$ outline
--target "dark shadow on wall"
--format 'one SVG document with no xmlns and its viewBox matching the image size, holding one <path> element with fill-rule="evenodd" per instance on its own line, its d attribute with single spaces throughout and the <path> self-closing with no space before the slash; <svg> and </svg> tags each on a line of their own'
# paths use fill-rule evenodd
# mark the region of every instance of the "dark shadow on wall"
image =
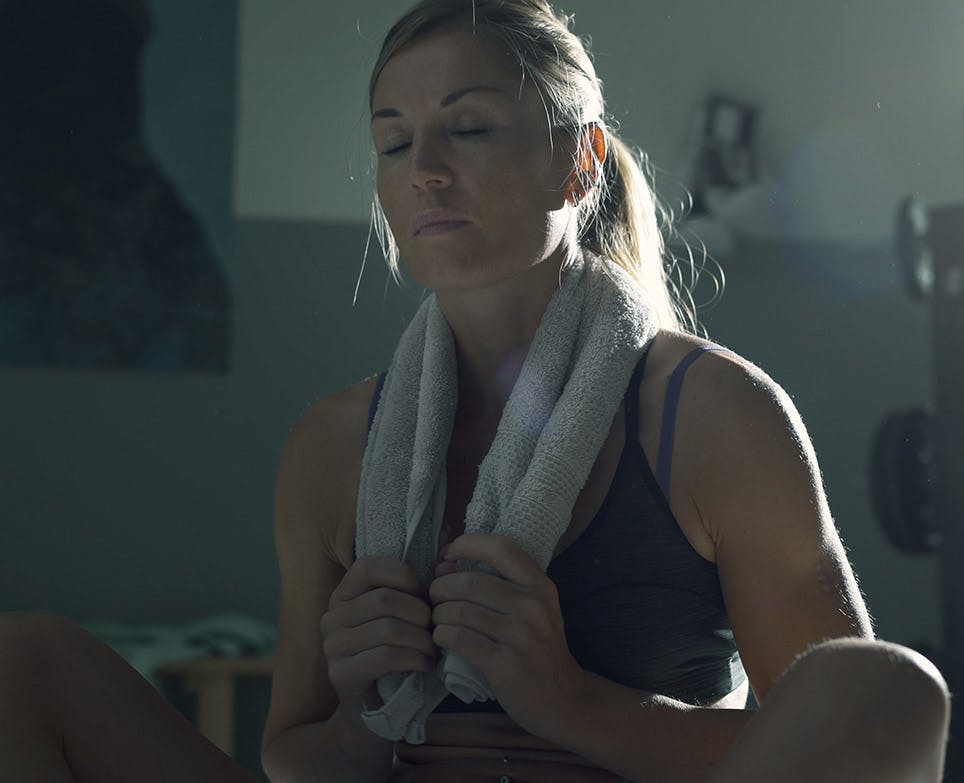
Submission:
<svg viewBox="0 0 964 783">
<path fill-rule="evenodd" d="M 0 131 L 0 366 L 223 372 L 230 366 L 231 301 L 227 279 L 198 218 L 152 156 L 142 134 L 141 61 L 154 27 L 146 0 L 0 0 L 0 99 L 4 108 Z"/>
</svg>

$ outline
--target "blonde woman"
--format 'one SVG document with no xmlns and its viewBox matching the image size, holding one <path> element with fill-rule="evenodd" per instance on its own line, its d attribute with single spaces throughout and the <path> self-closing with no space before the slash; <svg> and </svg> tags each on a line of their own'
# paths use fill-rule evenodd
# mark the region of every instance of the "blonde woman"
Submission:
<svg viewBox="0 0 964 783">
<path fill-rule="evenodd" d="M 949 716 L 946 686 L 934 665 L 908 649 L 874 640 L 870 620 L 827 506 L 809 436 L 788 397 L 759 367 L 699 337 L 670 283 L 655 202 L 638 160 L 607 125 L 600 85 L 583 45 L 563 17 L 541 0 L 428 0 L 415 6 L 388 33 L 371 79 L 372 138 L 378 157 L 377 194 L 387 255 L 432 293 L 422 342 L 402 342 L 389 371 L 320 401 L 300 421 L 286 444 L 278 477 L 275 528 L 283 585 L 276 672 L 263 744 L 263 766 L 272 781 L 713 781 L 938 781 Z M 63 619 L 32 615 L 4 618 L 0 768 L 9 780 L 235 781 L 249 779 L 187 726 L 119 659 Z M 436 382 L 451 385 L 452 410 L 438 413 L 444 440 L 444 474 L 412 520 L 432 519 L 431 567 L 412 554 L 417 533 L 406 533 L 404 557 L 377 555 L 379 496 L 367 489 L 413 456 L 378 456 L 404 410 L 434 420 L 420 401 Z M 504 496 L 503 431 L 534 443 L 531 461 L 558 479 L 557 461 L 580 466 L 555 497 L 534 498 L 565 523 L 548 545 L 519 534 Z M 539 364 L 564 367 L 547 422 L 507 421 L 528 392 L 539 398 Z M 483 681 L 492 698 L 466 699 L 436 689 L 456 665 Z M 418 388 L 404 388 L 408 361 L 426 361 L 433 339 L 449 359 L 449 377 L 410 373 Z M 405 681 L 436 695 L 413 720 L 391 708 Z M 567 440 L 566 426 L 601 418 L 606 426 Z M 541 452 L 538 443 L 552 435 L 574 453 Z M 565 391 L 576 384 L 593 402 L 582 406 Z M 628 328 L 617 335 L 596 323 L 604 316 Z M 492 476 L 496 502 L 488 505 L 482 485 Z M 583 286 L 612 296 L 578 299 Z M 576 318 L 558 301 L 583 301 Z M 615 409 L 593 410 L 597 397 Z"/>
</svg>

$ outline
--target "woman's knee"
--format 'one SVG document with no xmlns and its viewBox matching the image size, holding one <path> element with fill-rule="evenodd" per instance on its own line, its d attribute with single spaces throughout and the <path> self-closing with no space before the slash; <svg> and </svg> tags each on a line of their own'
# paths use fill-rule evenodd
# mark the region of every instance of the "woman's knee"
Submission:
<svg viewBox="0 0 964 783">
<path fill-rule="evenodd" d="M 70 649 L 83 632 L 79 626 L 64 617 L 48 612 L 0 612 L 0 678 L 7 687 L 17 684 L 35 689 L 50 681 L 56 674 L 64 656 L 70 654 Z"/>
<path fill-rule="evenodd" d="M 901 697 L 908 697 L 927 705 L 943 708 L 949 704 L 947 684 L 936 666 L 924 656 L 909 648 L 889 642 L 857 638 L 829 640 L 813 647 L 799 657 L 793 668 L 809 669 L 811 674 L 836 689 L 836 693 L 848 693 L 854 696 L 891 694 Z"/>
<path fill-rule="evenodd" d="M 70 621 L 52 613 L 43 611 L 17 611 L 0 613 L 0 667 L 5 671 L 11 667 L 28 665 L 35 667 L 46 664 L 50 654 L 58 649 L 66 636 Z"/>
<path fill-rule="evenodd" d="M 826 642 L 810 649 L 798 659 L 793 668 L 822 692 L 833 709 L 848 718 L 855 731 L 855 736 L 863 739 L 872 753 L 885 755 L 905 752 L 943 757 L 950 715 L 950 699 L 946 682 L 936 666 L 924 656 L 906 647 L 888 642 L 862 639 L 840 639 Z"/>
<path fill-rule="evenodd" d="M 55 682 L 63 655 L 67 653 L 73 629 L 80 630 L 67 619 L 48 612 L 0 612 L 0 700 L 5 708 L 40 715 L 49 711 L 56 687 Z"/>
</svg>

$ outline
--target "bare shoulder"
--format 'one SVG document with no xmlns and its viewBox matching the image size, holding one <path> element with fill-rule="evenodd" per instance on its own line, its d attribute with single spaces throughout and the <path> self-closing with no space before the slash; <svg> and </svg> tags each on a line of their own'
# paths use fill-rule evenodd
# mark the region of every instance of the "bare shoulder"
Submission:
<svg viewBox="0 0 964 783">
<path fill-rule="evenodd" d="M 765 371 L 732 351 L 715 351 L 703 353 L 688 369 L 679 395 L 670 487 L 671 506 L 683 529 L 698 550 L 717 564 L 721 587 L 737 644 L 757 700 L 762 704 L 774 682 L 809 644 L 842 636 L 873 636 L 871 621 L 829 508 L 815 453 L 802 419 L 789 395 Z M 650 399 L 664 397 L 667 378 L 687 353 L 708 342 L 688 335 L 660 333 L 652 347 L 654 391 L 649 392 Z"/>
<path fill-rule="evenodd" d="M 671 504 L 681 523 L 703 539 L 699 551 L 714 561 L 721 533 L 719 507 L 726 505 L 739 473 L 752 480 L 750 485 L 764 483 L 772 472 L 797 468 L 816 480 L 816 463 L 805 427 L 789 395 L 761 368 L 729 349 L 704 352 L 687 370 L 680 391 L 674 429 L 670 494 Z M 694 349 L 717 344 L 693 335 L 663 330 L 654 337 L 640 394 L 640 409 L 650 422 L 661 420 L 668 380 L 676 367 Z M 658 427 L 645 432 L 654 455 L 658 441 Z"/>
<path fill-rule="evenodd" d="M 677 435 L 689 433 L 698 442 L 713 443 L 716 436 L 723 432 L 732 435 L 747 434 L 747 428 L 758 429 L 761 424 L 790 423 L 789 419 L 799 419 L 790 397 L 762 368 L 723 345 L 724 350 L 705 351 L 687 370 L 681 391 L 677 422 Z M 646 376 L 664 388 L 673 371 L 688 354 L 696 348 L 720 345 L 693 335 L 663 330 L 654 338 L 647 364 Z"/>
<path fill-rule="evenodd" d="M 360 382 L 319 399 L 297 421 L 286 440 L 279 477 L 296 485 L 295 495 L 306 507 L 294 517 L 295 523 L 317 527 L 325 555 L 347 569 L 350 564 L 350 541 L 346 555 L 344 543 L 354 532 L 346 528 L 353 522 L 357 489 L 366 439 L 368 411 L 377 380 L 375 375 Z"/>
<path fill-rule="evenodd" d="M 719 346 L 726 350 L 708 351 L 696 361 L 686 375 L 686 385 L 701 385 L 710 379 L 706 376 L 721 374 L 727 377 L 719 379 L 724 382 L 728 380 L 737 385 L 748 379 L 750 375 L 757 375 L 772 383 L 764 371 L 745 358 L 726 346 L 688 333 L 665 330 L 659 331 L 654 338 L 647 359 L 646 377 L 652 375 L 666 379 L 685 357 L 692 351 L 700 347 Z M 692 376 L 698 378 L 693 384 L 689 383 Z"/>
</svg>

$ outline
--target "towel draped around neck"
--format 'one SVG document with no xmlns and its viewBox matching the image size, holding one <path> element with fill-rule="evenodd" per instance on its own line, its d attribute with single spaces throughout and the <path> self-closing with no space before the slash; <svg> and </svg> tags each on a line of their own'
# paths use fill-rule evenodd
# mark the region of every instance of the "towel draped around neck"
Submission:
<svg viewBox="0 0 964 783">
<path fill-rule="evenodd" d="M 465 518 L 465 532 L 510 536 L 545 571 L 560 537 L 569 526 L 572 509 L 603 444 L 639 356 L 656 332 L 655 317 L 624 270 L 587 253 L 563 269 L 560 286 L 552 295 L 503 412 L 493 443 L 482 462 Z M 457 405 L 457 366 L 453 334 L 433 294 L 426 298 L 402 336 L 389 367 L 363 459 L 356 518 L 356 555 L 393 557 L 411 566 L 422 584 L 431 582 L 445 506 L 445 463 Z M 376 682 L 381 705 L 367 705 L 360 717 L 370 730 L 387 739 L 424 744 L 426 718 L 451 691 L 466 703 L 496 698 L 483 673 L 452 651 L 443 649 L 437 668 L 430 672 L 390 672 Z M 482 561 L 459 560 L 458 571 L 498 572 Z"/>
</svg>

